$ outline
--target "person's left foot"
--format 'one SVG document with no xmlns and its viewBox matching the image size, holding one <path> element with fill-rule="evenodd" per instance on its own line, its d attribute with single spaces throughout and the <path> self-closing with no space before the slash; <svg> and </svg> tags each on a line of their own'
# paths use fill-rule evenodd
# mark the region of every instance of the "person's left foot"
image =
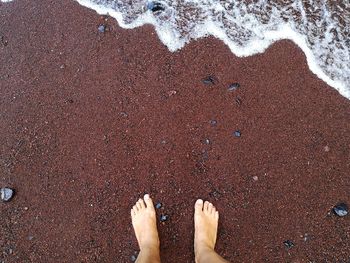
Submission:
<svg viewBox="0 0 350 263">
<path fill-rule="evenodd" d="M 150 197 L 147 193 L 144 197 L 144 200 L 140 199 L 138 200 L 131 210 L 132 223 L 138 243 L 141 250 L 145 248 L 159 248 L 159 238 L 156 223 L 156 215 L 154 206 Z"/>
</svg>

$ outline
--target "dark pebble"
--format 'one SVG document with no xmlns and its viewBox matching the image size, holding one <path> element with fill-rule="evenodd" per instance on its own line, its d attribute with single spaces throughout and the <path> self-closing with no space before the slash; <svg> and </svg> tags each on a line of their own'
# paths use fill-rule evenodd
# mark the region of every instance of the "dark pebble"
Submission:
<svg viewBox="0 0 350 263">
<path fill-rule="evenodd" d="M 135 255 L 132 255 L 130 258 L 132 262 L 135 262 L 137 258 Z"/>
<path fill-rule="evenodd" d="M 156 2 L 148 2 L 147 5 L 147 9 L 153 12 L 163 11 L 165 10 L 164 6 L 160 3 Z"/>
<path fill-rule="evenodd" d="M 215 120 L 210 120 L 211 127 L 212 126 L 216 126 L 217 125 L 217 121 Z"/>
<path fill-rule="evenodd" d="M 236 103 L 239 107 L 242 103 L 242 101 L 238 96 L 235 100 Z"/>
<path fill-rule="evenodd" d="M 239 88 L 240 86 L 240 84 L 238 83 L 233 83 L 229 85 L 228 90 L 229 91 L 233 91 Z"/>
<path fill-rule="evenodd" d="M 160 217 L 160 221 L 163 222 L 167 221 L 169 218 L 169 216 L 167 215 L 161 215 Z"/>
<path fill-rule="evenodd" d="M 237 137 L 241 137 L 241 132 L 238 130 L 237 129 L 234 133 L 234 136 Z"/>
<path fill-rule="evenodd" d="M 207 138 L 203 140 L 203 143 L 207 145 L 208 145 L 212 142 Z"/>
<path fill-rule="evenodd" d="M 106 26 L 102 24 L 98 26 L 98 30 L 100 33 L 104 33 L 106 30 Z"/>
<path fill-rule="evenodd" d="M 5 202 L 7 202 L 11 200 L 13 198 L 14 194 L 14 190 L 10 188 L 4 187 L 6 188 L 2 188 L 0 189 L 1 195 L 1 200 Z"/>
<path fill-rule="evenodd" d="M 2 45 L 6 47 L 8 45 L 8 41 L 6 40 L 4 36 L 1 36 L 0 38 Z"/>
<path fill-rule="evenodd" d="M 347 204 L 343 203 L 340 203 L 336 205 L 333 209 L 334 213 L 339 216 L 341 217 L 346 216 L 349 212 L 349 210 Z"/>
<path fill-rule="evenodd" d="M 155 206 L 156 209 L 160 209 L 162 207 L 162 203 L 158 202 L 157 202 Z"/>
<path fill-rule="evenodd" d="M 285 248 L 290 249 L 294 246 L 296 245 L 290 240 L 287 240 L 282 243 L 287 247 Z"/>
<path fill-rule="evenodd" d="M 215 84 L 215 78 L 213 76 L 209 76 L 207 77 L 203 79 L 202 78 L 202 82 L 206 85 L 211 85 Z"/>
</svg>

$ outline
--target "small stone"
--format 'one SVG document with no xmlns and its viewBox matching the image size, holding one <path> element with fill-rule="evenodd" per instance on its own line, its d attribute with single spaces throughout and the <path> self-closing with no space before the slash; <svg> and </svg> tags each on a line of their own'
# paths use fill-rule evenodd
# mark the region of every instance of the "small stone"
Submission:
<svg viewBox="0 0 350 263">
<path fill-rule="evenodd" d="M 287 240 L 282 243 L 287 247 L 285 248 L 290 249 L 294 246 L 296 245 L 290 240 Z"/>
<path fill-rule="evenodd" d="M 258 181 L 258 176 L 253 176 L 253 180 L 256 181 Z"/>
<path fill-rule="evenodd" d="M 212 126 L 216 126 L 217 124 L 217 120 L 210 120 L 210 125 Z"/>
<path fill-rule="evenodd" d="M 329 146 L 325 146 L 324 149 L 325 152 L 329 152 L 330 151 L 330 147 Z"/>
<path fill-rule="evenodd" d="M 202 78 L 202 82 L 206 85 L 211 85 L 215 84 L 215 78 L 213 76 L 209 76 L 207 77 L 203 79 Z"/>
<path fill-rule="evenodd" d="M 205 142 L 203 143 L 209 145 L 211 142 L 207 137 L 206 140 L 205 138 L 203 142 Z"/>
<path fill-rule="evenodd" d="M 236 103 L 239 107 L 242 103 L 242 101 L 238 96 L 235 100 Z"/>
<path fill-rule="evenodd" d="M 349 212 L 348 205 L 344 203 L 340 203 L 338 204 L 333 208 L 333 212 L 340 217 L 346 216 Z"/>
<path fill-rule="evenodd" d="M 233 83 L 229 85 L 228 90 L 229 91 L 233 91 L 239 88 L 240 86 L 240 84 L 238 83 Z"/>
<path fill-rule="evenodd" d="M 5 48 L 8 44 L 8 41 L 6 40 L 4 36 L 0 36 L 0 41 Z"/>
<path fill-rule="evenodd" d="M 106 30 L 106 26 L 102 24 L 98 26 L 98 30 L 100 33 L 104 33 Z"/>
<path fill-rule="evenodd" d="M 130 258 L 132 262 L 135 262 L 137 258 L 135 255 L 132 255 Z"/>
<path fill-rule="evenodd" d="M 64 69 L 65 67 L 65 65 L 63 63 L 61 66 L 60 64 L 60 69 Z"/>
<path fill-rule="evenodd" d="M 7 202 L 11 200 L 13 198 L 14 194 L 14 190 L 10 188 L 4 187 L 6 188 L 2 188 L 0 189 L 1 195 L 1 200 L 5 202 Z"/>
<path fill-rule="evenodd" d="M 167 221 L 169 218 L 169 216 L 167 215 L 161 215 L 160 217 L 160 221 L 163 222 Z"/>
<path fill-rule="evenodd" d="M 160 209 L 162 207 L 162 203 L 158 202 L 157 202 L 155 206 L 156 209 Z"/>
<path fill-rule="evenodd" d="M 164 6 L 160 3 L 156 2 L 148 2 L 147 5 L 147 9 L 153 12 L 163 11 L 165 10 Z"/>
<path fill-rule="evenodd" d="M 241 132 L 238 130 L 237 130 L 232 134 L 236 137 L 241 137 Z"/>
<path fill-rule="evenodd" d="M 120 112 L 120 115 L 123 117 L 128 117 L 128 114 L 127 113 L 123 111 L 124 112 Z"/>
</svg>

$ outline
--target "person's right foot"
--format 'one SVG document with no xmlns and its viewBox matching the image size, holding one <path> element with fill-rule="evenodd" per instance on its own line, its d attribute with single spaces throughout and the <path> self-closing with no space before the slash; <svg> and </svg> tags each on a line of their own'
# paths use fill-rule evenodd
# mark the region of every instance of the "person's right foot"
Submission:
<svg viewBox="0 0 350 263">
<path fill-rule="evenodd" d="M 199 253 L 203 250 L 208 250 L 206 249 L 214 250 L 215 245 L 216 241 L 218 224 L 219 214 L 215 207 L 211 203 L 205 200 L 204 204 L 202 199 L 198 199 L 195 204 L 195 211 L 194 215 L 195 231 L 194 242 L 195 256 L 197 257 Z"/>
</svg>

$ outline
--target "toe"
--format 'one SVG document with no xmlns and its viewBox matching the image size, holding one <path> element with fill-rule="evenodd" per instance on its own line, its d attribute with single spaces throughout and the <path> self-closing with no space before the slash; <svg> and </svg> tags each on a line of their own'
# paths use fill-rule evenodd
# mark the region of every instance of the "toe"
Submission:
<svg viewBox="0 0 350 263">
<path fill-rule="evenodd" d="M 131 209 L 130 213 L 132 218 L 135 216 L 135 213 L 133 209 Z"/>
<path fill-rule="evenodd" d="M 203 209 L 203 201 L 202 199 L 198 199 L 195 203 L 195 212 L 201 212 Z"/>
<path fill-rule="evenodd" d="M 145 208 L 145 205 L 143 200 L 141 199 L 139 199 L 137 203 L 137 205 L 139 209 L 140 210 Z"/>
<path fill-rule="evenodd" d="M 138 208 L 136 204 L 133 206 L 134 213 L 136 214 L 138 212 Z"/>
<path fill-rule="evenodd" d="M 153 209 L 154 211 L 154 207 L 153 202 L 149 195 L 150 194 L 145 194 L 144 197 L 144 201 L 146 204 L 147 208 Z"/>
<path fill-rule="evenodd" d="M 218 220 L 219 218 L 219 212 L 217 210 L 214 215 L 215 219 Z"/>
<path fill-rule="evenodd" d="M 203 211 L 206 212 L 208 212 L 209 204 L 211 204 L 207 201 L 204 202 L 204 207 Z"/>
<path fill-rule="evenodd" d="M 211 203 L 209 203 L 208 208 L 208 213 L 211 214 L 213 213 L 213 204 Z"/>
</svg>

